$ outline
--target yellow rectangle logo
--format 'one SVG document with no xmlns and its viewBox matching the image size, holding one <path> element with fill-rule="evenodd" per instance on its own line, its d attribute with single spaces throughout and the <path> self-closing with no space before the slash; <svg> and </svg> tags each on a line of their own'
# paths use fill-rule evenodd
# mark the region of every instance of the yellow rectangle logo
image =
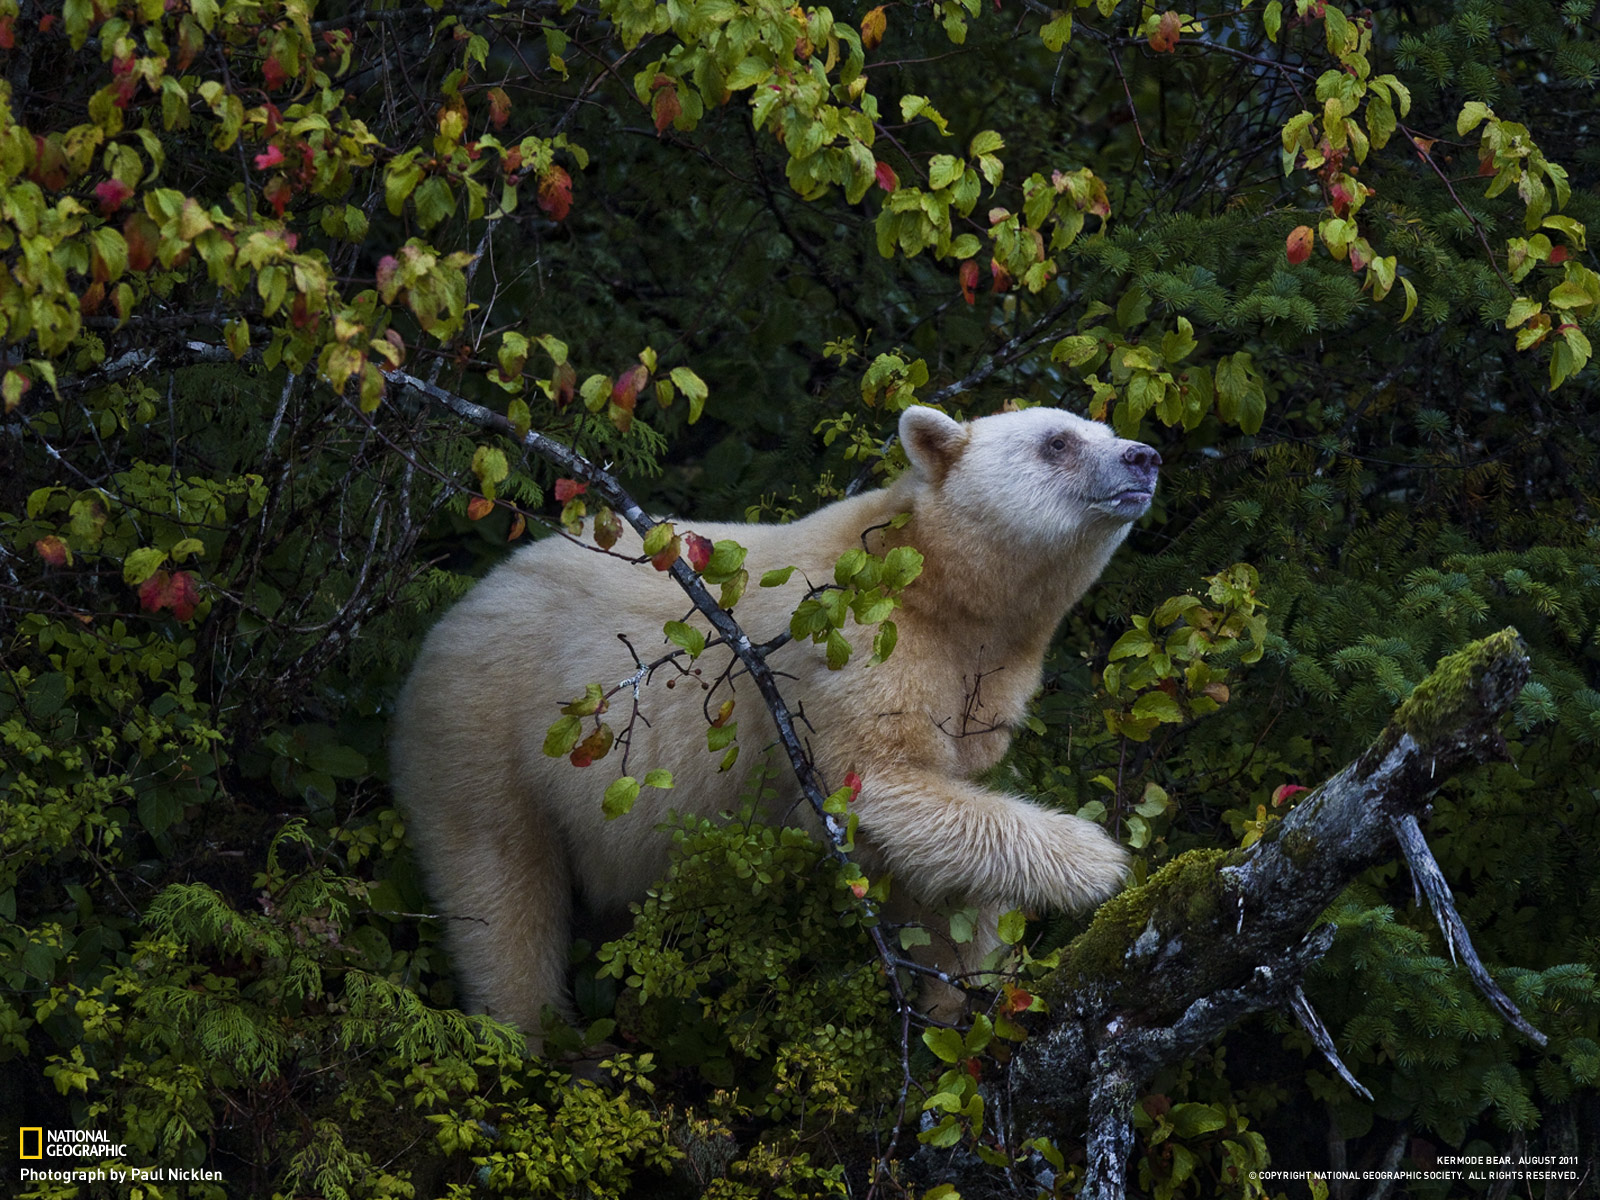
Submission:
<svg viewBox="0 0 1600 1200">
<path fill-rule="evenodd" d="M 19 1127 L 19 1159 L 34 1160 L 43 1159 L 43 1127 Z M 29 1153 L 29 1134 L 33 1135 L 33 1152 Z"/>
</svg>

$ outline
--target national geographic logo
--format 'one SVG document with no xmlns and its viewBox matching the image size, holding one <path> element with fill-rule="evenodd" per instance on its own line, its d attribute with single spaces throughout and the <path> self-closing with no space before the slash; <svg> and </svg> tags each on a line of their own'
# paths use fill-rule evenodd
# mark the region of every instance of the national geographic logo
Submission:
<svg viewBox="0 0 1600 1200">
<path fill-rule="evenodd" d="M 36 1161 L 84 1157 L 100 1159 L 127 1157 L 127 1145 L 113 1142 L 110 1134 L 102 1130 L 55 1129 L 40 1127 L 18 1127 L 18 1159 L 26 1161 Z"/>
</svg>

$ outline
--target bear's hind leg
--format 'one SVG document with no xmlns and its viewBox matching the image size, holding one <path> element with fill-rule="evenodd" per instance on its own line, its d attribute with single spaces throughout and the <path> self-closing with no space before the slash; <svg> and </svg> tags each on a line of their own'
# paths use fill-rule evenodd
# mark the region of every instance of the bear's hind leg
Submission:
<svg viewBox="0 0 1600 1200">
<path fill-rule="evenodd" d="M 538 1054 L 542 1046 L 540 1012 L 546 1004 L 568 1012 L 567 973 L 572 913 L 572 883 L 568 863 L 556 832 L 540 822 L 524 797 L 501 808 L 497 820 L 456 832 L 447 845 L 436 846 L 432 871 L 433 893 L 446 918 L 446 943 L 463 989 L 462 1006 L 516 1025 L 527 1035 L 531 1053 Z"/>
</svg>

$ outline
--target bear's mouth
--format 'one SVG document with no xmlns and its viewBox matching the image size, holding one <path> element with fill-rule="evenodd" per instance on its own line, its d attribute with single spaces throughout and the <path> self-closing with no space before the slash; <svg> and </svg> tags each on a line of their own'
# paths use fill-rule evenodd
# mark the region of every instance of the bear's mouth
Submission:
<svg viewBox="0 0 1600 1200">
<path fill-rule="evenodd" d="M 1153 489 L 1136 487 L 1123 490 L 1096 502 L 1106 504 L 1147 503 L 1153 499 Z"/>
<path fill-rule="evenodd" d="M 1125 489 L 1103 498 L 1093 501 L 1094 506 L 1119 516 L 1137 518 L 1147 511 L 1153 499 L 1153 488 L 1134 487 Z"/>
</svg>

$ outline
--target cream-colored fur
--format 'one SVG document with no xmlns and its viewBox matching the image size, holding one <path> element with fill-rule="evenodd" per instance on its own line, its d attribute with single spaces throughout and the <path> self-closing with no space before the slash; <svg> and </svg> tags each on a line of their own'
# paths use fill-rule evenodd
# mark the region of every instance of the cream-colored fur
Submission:
<svg viewBox="0 0 1600 1200">
<path fill-rule="evenodd" d="M 980 905 L 990 917 L 987 935 L 942 965 L 968 968 L 996 945 L 992 916 L 1012 907 L 1082 909 L 1112 894 L 1125 878 L 1125 852 L 1097 825 L 969 781 L 998 761 L 1040 680 L 1043 654 L 1063 614 L 1095 579 L 1151 498 L 1158 455 L 1062 410 L 1032 409 L 960 424 L 928 408 L 912 408 L 900 428 L 912 468 L 888 489 L 840 501 L 788 526 L 680 524 L 708 538 L 742 542 L 753 581 L 734 614 L 757 642 L 780 633 L 809 584 L 831 582 L 836 559 L 849 548 L 914 544 L 927 562 L 896 613 L 899 643 L 888 661 L 869 668 L 871 630 L 847 629 L 857 652 L 843 670 L 828 671 L 821 646 L 790 642 L 771 657 L 828 787 L 858 772 L 861 855 L 869 872 L 893 870 L 896 894 L 924 907 L 947 901 Z M 699 681 L 664 667 L 641 686 L 628 761 L 629 774 L 666 766 L 676 778 L 673 790 L 644 789 L 629 815 L 607 822 L 599 798 L 622 768 L 618 750 L 585 770 L 542 754 L 545 733 L 563 705 L 596 681 L 609 687 L 633 672 L 621 635 L 648 661 L 663 649 L 662 625 L 690 611 L 682 591 L 665 573 L 555 537 L 522 550 L 488 576 L 430 633 L 400 701 L 391 744 L 394 784 L 437 904 L 448 917 L 448 943 L 470 1004 L 537 1034 L 541 1005 L 562 1007 L 574 892 L 596 911 L 621 911 L 665 872 L 669 840 L 658 828 L 672 809 L 712 816 L 733 807 L 747 770 L 775 740 L 772 723 L 753 685 L 736 677 L 717 688 L 712 706 L 733 695 L 743 751 L 736 770 L 718 774 L 720 755 L 706 752 L 703 681 L 716 680 L 729 658 L 720 648 L 701 656 Z M 799 569 L 780 589 L 755 586 L 761 572 L 790 564 Z M 791 782 L 777 818 L 811 821 Z M 631 698 L 623 692 L 606 717 L 621 732 Z M 630 536 L 614 553 L 637 556 L 639 540 Z M 908 510 L 912 520 L 897 532 L 887 522 Z"/>
</svg>

